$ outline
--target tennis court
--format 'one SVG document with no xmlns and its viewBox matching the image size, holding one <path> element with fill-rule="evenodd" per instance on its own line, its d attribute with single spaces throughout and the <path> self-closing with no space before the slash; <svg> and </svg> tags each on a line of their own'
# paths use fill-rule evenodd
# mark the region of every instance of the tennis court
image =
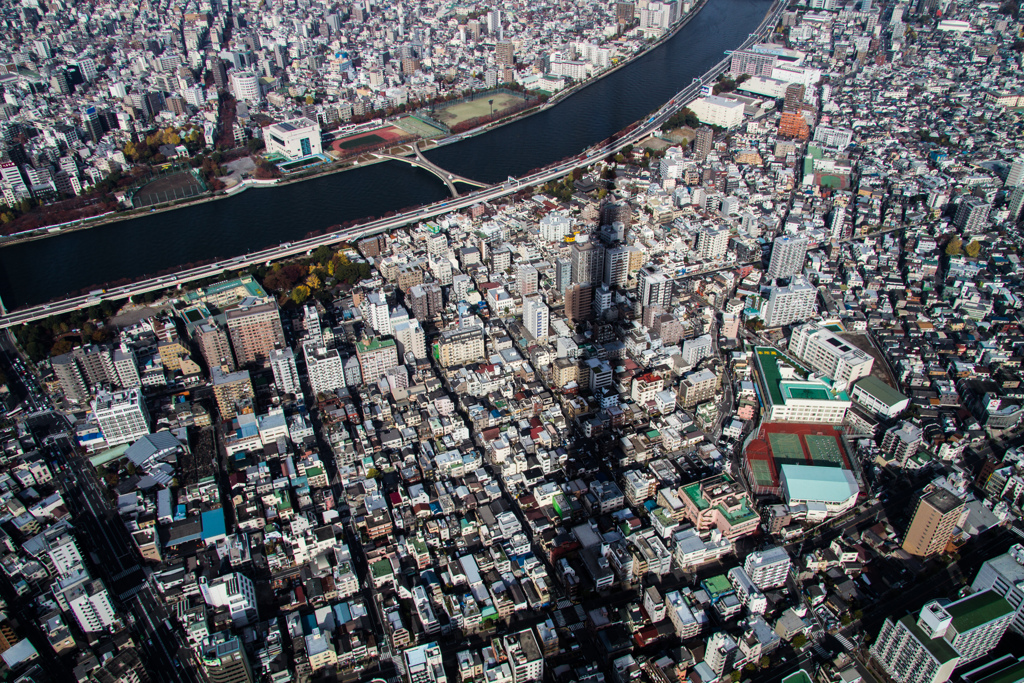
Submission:
<svg viewBox="0 0 1024 683">
<path fill-rule="evenodd" d="M 798 434 L 786 433 L 770 433 L 768 435 L 773 457 L 777 465 L 792 464 L 802 465 L 806 463 L 803 447 Z"/>
<path fill-rule="evenodd" d="M 751 459 L 749 462 L 750 470 L 753 476 L 754 484 L 759 487 L 770 487 L 776 484 L 775 479 L 772 473 L 770 463 L 764 460 L 755 460 Z"/>
<path fill-rule="evenodd" d="M 395 125 L 410 134 L 424 139 L 428 139 L 442 136 L 447 133 L 445 131 L 430 124 L 417 117 L 412 116 L 408 116 L 396 122 Z"/>
<path fill-rule="evenodd" d="M 804 438 L 812 461 L 814 465 L 844 467 L 844 462 L 842 450 L 835 436 L 829 435 L 805 435 Z"/>
</svg>

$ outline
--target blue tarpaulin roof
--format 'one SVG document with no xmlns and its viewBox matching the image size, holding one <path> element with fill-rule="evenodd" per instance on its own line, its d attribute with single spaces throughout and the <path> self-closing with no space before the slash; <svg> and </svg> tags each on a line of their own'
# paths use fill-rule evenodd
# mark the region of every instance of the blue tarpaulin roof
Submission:
<svg viewBox="0 0 1024 683">
<path fill-rule="evenodd" d="M 204 541 L 215 540 L 226 535 L 226 524 L 222 508 L 208 511 L 202 513 L 202 537 Z"/>
</svg>

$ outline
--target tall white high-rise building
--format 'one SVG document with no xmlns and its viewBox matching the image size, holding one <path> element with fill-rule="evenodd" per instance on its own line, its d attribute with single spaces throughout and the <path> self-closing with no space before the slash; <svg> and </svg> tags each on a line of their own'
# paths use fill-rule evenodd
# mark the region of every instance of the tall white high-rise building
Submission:
<svg viewBox="0 0 1024 683">
<path fill-rule="evenodd" d="M 534 632 L 530 629 L 525 629 L 519 632 L 502 637 L 501 644 L 512 671 L 512 683 L 533 683 L 542 681 L 544 677 L 544 658 Z"/>
<path fill-rule="evenodd" d="M 652 306 L 669 307 L 673 290 L 673 281 L 656 266 L 648 264 L 644 266 L 639 270 L 637 278 L 637 293 L 638 303 L 640 307 Z"/>
<path fill-rule="evenodd" d="M 139 388 L 133 388 L 128 390 L 112 393 L 101 390 L 91 404 L 92 412 L 109 447 L 133 442 L 150 433 L 149 418 L 144 399 Z"/>
<path fill-rule="evenodd" d="M 69 533 L 64 533 L 48 542 L 47 553 L 53 565 L 54 571 L 61 577 L 67 577 L 83 568 L 83 560 L 74 537 Z"/>
<path fill-rule="evenodd" d="M 337 349 L 327 349 L 322 346 L 305 345 L 304 350 L 307 369 L 307 374 L 313 395 L 330 393 L 347 385 L 345 381 L 344 364 L 338 353 Z"/>
<path fill-rule="evenodd" d="M 762 318 L 766 327 L 774 328 L 804 321 L 815 315 L 817 290 L 801 277 L 795 277 L 787 287 L 771 286 L 767 303 L 764 308 Z"/>
<path fill-rule="evenodd" d="M 1009 219 L 1013 221 L 1017 220 L 1020 216 L 1022 208 L 1024 208 L 1024 185 L 1021 185 L 1014 188 L 1010 194 L 1009 201 Z"/>
<path fill-rule="evenodd" d="M 83 632 L 89 634 L 103 631 L 114 625 L 117 620 L 116 614 L 107 591 L 100 579 L 94 579 L 76 585 L 64 594 L 64 598 Z"/>
<path fill-rule="evenodd" d="M 530 265 L 527 264 L 518 266 L 516 280 L 519 290 L 520 297 L 527 297 L 536 294 L 538 290 L 539 274 L 536 268 Z"/>
<path fill-rule="evenodd" d="M 262 97 L 259 81 L 259 77 L 256 73 L 248 71 L 236 71 L 231 74 L 230 78 L 231 88 L 236 100 L 257 103 L 261 101 Z"/>
<path fill-rule="evenodd" d="M 631 252 L 629 246 L 619 246 L 607 250 L 605 255 L 604 284 L 612 286 L 626 287 L 628 281 Z"/>
<path fill-rule="evenodd" d="M 747 555 L 744 566 L 744 571 L 761 590 L 767 590 L 785 585 L 791 563 L 791 559 L 787 551 L 780 547 L 771 547 L 761 550 L 757 550 Z"/>
<path fill-rule="evenodd" d="M 304 330 L 303 343 L 311 342 L 318 346 L 324 345 L 321 319 L 315 305 L 311 304 L 307 304 L 304 308 L 303 327 Z"/>
<path fill-rule="evenodd" d="M 538 341 L 546 339 L 548 335 L 550 310 L 538 294 L 524 298 L 523 304 L 523 315 L 524 327 L 531 336 Z"/>
<path fill-rule="evenodd" d="M 897 683 L 943 683 L 949 679 L 955 669 L 983 657 L 995 649 L 1009 625 L 1013 615 L 1013 609 L 1006 600 L 993 591 L 983 591 L 944 605 L 934 601 L 925 605 L 917 617 L 908 615 L 896 620 L 891 617 L 887 619 L 870 651 L 872 659 Z"/>
<path fill-rule="evenodd" d="M 447 678 L 443 664 L 441 649 L 434 641 L 414 647 L 408 647 L 403 650 L 402 655 L 407 683 L 447 683 Z"/>
<path fill-rule="evenodd" d="M 715 675 L 720 677 L 732 669 L 739 652 L 737 643 L 731 636 L 723 631 L 716 631 L 707 642 L 704 661 Z"/>
<path fill-rule="evenodd" d="M 551 212 L 544 216 L 540 221 L 539 227 L 541 239 L 547 242 L 562 242 L 566 236 L 571 233 L 572 223 L 570 216 L 559 212 Z"/>
<path fill-rule="evenodd" d="M 133 350 L 126 344 L 121 344 L 119 348 L 114 350 L 112 354 L 112 362 L 121 388 L 128 388 L 141 386 L 141 379 L 138 370 L 137 362 Z"/>
<path fill-rule="evenodd" d="M 359 306 L 364 323 L 368 325 L 380 336 L 387 336 L 392 334 L 390 319 L 390 313 L 385 295 L 379 291 L 368 293 Z"/>
<path fill-rule="evenodd" d="M 719 259 L 725 255 L 728 249 L 729 233 L 727 229 L 708 226 L 704 226 L 698 234 L 697 245 L 697 250 L 703 260 L 708 261 Z"/>
<path fill-rule="evenodd" d="M 806 237 L 795 237 L 787 235 L 775 237 L 773 243 L 767 276 L 772 279 L 792 277 L 802 272 L 808 246 L 808 241 Z"/>
<path fill-rule="evenodd" d="M 293 349 L 287 347 L 272 351 L 269 358 L 274 377 L 275 383 L 279 392 L 287 394 L 302 395 Z"/>
<path fill-rule="evenodd" d="M 690 366 L 696 365 L 701 360 L 713 355 L 713 341 L 710 335 L 705 334 L 691 339 L 685 340 L 681 349 L 681 355 L 685 363 Z"/>
<path fill-rule="evenodd" d="M 1005 187 L 1016 187 L 1024 185 L 1024 160 L 1017 159 L 1010 164 L 1004 184 Z"/>
<path fill-rule="evenodd" d="M 413 318 L 394 325 L 394 337 L 397 344 L 400 360 L 403 360 L 406 354 L 411 352 L 416 359 L 423 359 L 427 357 L 425 342 L 425 333 L 418 319 Z"/>
</svg>

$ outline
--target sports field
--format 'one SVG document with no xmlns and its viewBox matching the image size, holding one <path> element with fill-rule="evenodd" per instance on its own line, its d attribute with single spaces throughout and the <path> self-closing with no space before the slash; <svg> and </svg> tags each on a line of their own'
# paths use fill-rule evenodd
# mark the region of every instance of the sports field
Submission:
<svg viewBox="0 0 1024 683">
<path fill-rule="evenodd" d="M 370 144 L 374 144 L 385 141 L 385 138 L 372 133 L 364 136 L 351 138 L 336 142 L 335 145 L 338 149 L 351 149 Z"/>
<path fill-rule="evenodd" d="M 436 109 L 431 115 L 434 119 L 451 127 L 461 122 L 478 117 L 487 116 L 493 113 L 500 113 L 526 101 L 526 98 L 506 93 L 490 93 L 470 101 Z"/>
<path fill-rule="evenodd" d="M 805 435 L 804 437 L 813 465 L 828 466 L 836 466 L 841 467 L 844 465 L 844 461 L 841 448 L 835 436 L 826 434 L 822 435 Z"/>
<path fill-rule="evenodd" d="M 412 135 L 426 139 L 444 136 L 447 132 L 411 115 L 396 121 L 395 125 Z"/>
<path fill-rule="evenodd" d="M 783 464 L 806 464 L 804 454 L 799 435 L 795 434 L 777 433 L 772 433 L 768 435 L 773 457 L 776 463 L 781 466 Z"/>
<path fill-rule="evenodd" d="M 789 423 L 767 423 L 762 425 L 757 437 L 751 441 L 745 452 L 745 470 L 750 483 L 758 495 L 779 493 L 779 473 L 782 466 L 787 464 L 852 469 L 837 430 L 832 425 Z"/>
<path fill-rule="evenodd" d="M 333 151 L 343 153 L 355 149 L 373 145 L 395 142 L 403 138 L 407 138 L 409 134 L 401 129 L 393 126 L 385 127 L 335 140 L 331 145 Z"/>
</svg>

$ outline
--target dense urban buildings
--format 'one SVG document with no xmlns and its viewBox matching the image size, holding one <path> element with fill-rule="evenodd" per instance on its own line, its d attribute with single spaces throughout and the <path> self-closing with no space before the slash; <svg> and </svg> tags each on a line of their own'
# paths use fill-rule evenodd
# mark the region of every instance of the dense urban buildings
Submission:
<svg viewBox="0 0 1024 683">
<path fill-rule="evenodd" d="M 570 176 L 397 229 L 229 272 L 195 288 L 177 287 L 99 306 L 12 329 L 0 358 L 0 497 L 6 593 L 0 616 L 0 651 L 9 680 L 184 681 L 560 681 L 1007 682 L 1021 678 L 1024 475 L 1022 449 L 1020 224 L 1024 150 L 1019 134 L 1021 20 L 994 4 L 816 3 L 778 8 L 758 34 L 723 60 L 665 125 Z M 471 93 L 509 99 L 540 88 L 547 94 L 620 63 L 696 8 L 688 3 L 470 7 L 416 3 L 316 7 L 261 4 L 103 8 L 28 3 L 3 13 L 0 30 L 11 34 L 0 115 L 5 226 L 23 219 L 22 210 L 96 184 L 130 202 L 166 163 L 241 187 L 345 155 L 372 161 L 359 136 L 421 134 L 454 110 L 490 114 Z"/>
</svg>

